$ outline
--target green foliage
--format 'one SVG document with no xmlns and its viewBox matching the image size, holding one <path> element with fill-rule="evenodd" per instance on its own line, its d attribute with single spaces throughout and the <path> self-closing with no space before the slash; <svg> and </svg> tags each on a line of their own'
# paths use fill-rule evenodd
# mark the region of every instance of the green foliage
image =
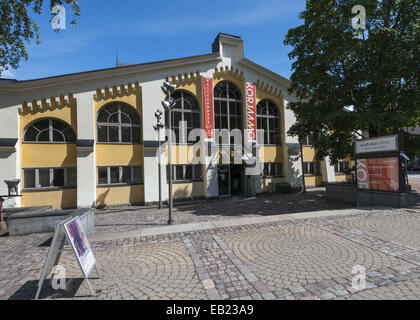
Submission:
<svg viewBox="0 0 420 320">
<path fill-rule="evenodd" d="M 294 47 L 289 56 L 294 61 L 290 92 L 296 95 L 300 101 L 289 103 L 289 108 L 295 113 L 297 121 L 288 132 L 294 136 L 303 137 L 313 132 L 315 146 L 319 160 L 329 155 L 333 163 L 354 153 L 354 138 L 362 138 L 362 133 L 368 132 L 371 137 L 399 133 L 403 127 L 415 127 L 420 119 L 420 92 L 418 87 L 420 66 L 420 8 L 418 0 L 385 0 L 381 1 L 369 0 L 307 0 L 306 10 L 299 15 L 304 24 L 289 31 L 284 44 Z M 355 30 L 352 26 L 352 8 L 356 5 L 363 5 L 366 9 L 366 30 Z"/>
<path fill-rule="evenodd" d="M 413 161 L 416 157 L 416 156 L 420 155 L 420 136 L 407 133 L 405 133 L 405 152 Z"/>
<path fill-rule="evenodd" d="M 35 22 L 31 19 L 30 14 L 31 10 L 36 14 L 40 15 L 42 11 L 43 0 L 0 0 L 0 73 L 10 67 L 16 69 L 19 65 L 21 58 L 28 59 L 28 54 L 26 47 L 30 40 L 35 39 L 38 45 L 40 42 L 39 28 Z M 56 5 L 71 4 L 72 11 L 78 16 L 80 15 L 79 6 L 77 0 L 50 0 L 50 10 Z"/>
</svg>

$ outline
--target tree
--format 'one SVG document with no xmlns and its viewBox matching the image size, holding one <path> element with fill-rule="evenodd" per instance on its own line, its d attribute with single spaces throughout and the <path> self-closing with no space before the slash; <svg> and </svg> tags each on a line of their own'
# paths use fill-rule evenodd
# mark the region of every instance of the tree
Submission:
<svg viewBox="0 0 420 320">
<path fill-rule="evenodd" d="M 399 133 L 403 127 L 415 127 L 420 121 L 420 92 L 418 87 L 420 66 L 420 7 L 417 0 L 359 0 L 355 1 L 343 0 L 307 0 L 306 9 L 299 16 L 304 20 L 304 24 L 288 31 L 284 44 L 294 47 L 288 57 L 293 60 L 290 93 L 295 93 L 299 102 L 291 102 L 288 106 L 296 115 L 297 120 L 288 133 L 294 136 L 303 137 L 313 133 L 314 145 L 319 160 L 329 155 L 333 163 L 354 153 L 354 139 L 359 138 L 366 133 L 371 137 Z M 366 10 L 366 30 L 354 30 L 352 23 L 356 14 L 352 14 L 352 8 L 357 5 L 362 5 Z"/>
<path fill-rule="evenodd" d="M 30 40 L 35 39 L 38 45 L 40 42 L 39 28 L 30 16 L 31 11 L 39 15 L 42 13 L 43 0 L 0 0 L 0 73 L 10 67 L 14 69 L 18 67 L 21 58 L 28 59 L 28 53 L 25 46 L 30 43 Z M 50 6 L 51 10 L 55 5 L 71 4 L 72 11 L 78 16 L 80 12 L 77 0 L 50 0 Z"/>
</svg>

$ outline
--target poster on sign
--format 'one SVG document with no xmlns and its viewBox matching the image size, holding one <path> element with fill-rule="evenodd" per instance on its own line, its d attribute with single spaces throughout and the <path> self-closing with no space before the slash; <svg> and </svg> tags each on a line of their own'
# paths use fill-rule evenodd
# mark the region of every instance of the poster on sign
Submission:
<svg viewBox="0 0 420 320">
<path fill-rule="evenodd" d="M 79 262 L 80 266 L 86 275 L 87 277 L 91 271 L 96 265 L 96 261 L 88 240 L 86 235 L 82 228 L 79 218 L 77 218 L 63 225 L 68 239 Z"/>
<path fill-rule="evenodd" d="M 396 192 L 400 192 L 399 177 L 399 158 L 373 158 L 371 159 L 363 159 L 357 160 L 357 176 L 358 188 L 364 190 L 385 191 Z"/>
</svg>

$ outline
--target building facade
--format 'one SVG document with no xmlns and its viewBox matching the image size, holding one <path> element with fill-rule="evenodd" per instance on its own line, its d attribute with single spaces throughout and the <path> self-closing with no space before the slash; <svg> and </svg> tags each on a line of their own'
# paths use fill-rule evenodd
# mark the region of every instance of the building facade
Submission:
<svg viewBox="0 0 420 320">
<path fill-rule="evenodd" d="M 149 204 L 159 201 L 159 180 L 158 170 L 160 165 L 163 201 L 168 198 L 167 179 L 168 148 L 164 132 L 159 136 L 153 127 L 156 123 L 155 113 L 158 109 L 166 114 L 161 102 L 166 98 L 160 88 L 165 80 L 177 85 L 173 97 L 176 103 L 172 116 L 174 130 L 172 147 L 173 153 L 174 199 L 211 198 L 226 196 L 270 192 L 278 182 L 287 182 L 296 188 L 302 188 L 304 172 L 307 186 L 316 186 L 345 179 L 346 162 L 334 167 L 328 161 L 315 162 L 315 153 L 308 140 L 304 148 L 303 168 L 301 158 L 298 139 L 286 134 L 296 118 L 286 107 L 288 103 L 297 99 L 288 93 L 289 81 L 244 57 L 244 44 L 241 38 L 220 33 L 215 40 L 210 54 L 27 81 L 0 80 L 0 194 L 8 194 L 4 180 L 20 179 L 21 197 L 5 201 L 5 207 L 52 206 L 56 208 L 88 207 L 127 204 Z M 254 153 L 246 153 L 234 147 L 244 145 L 253 129 L 259 129 L 251 144 Z M 238 131 L 240 136 L 229 135 L 226 141 L 214 132 L 221 130 Z M 254 110 L 250 104 L 249 87 L 254 89 Z M 227 147 L 222 152 L 219 147 L 221 139 Z"/>
</svg>

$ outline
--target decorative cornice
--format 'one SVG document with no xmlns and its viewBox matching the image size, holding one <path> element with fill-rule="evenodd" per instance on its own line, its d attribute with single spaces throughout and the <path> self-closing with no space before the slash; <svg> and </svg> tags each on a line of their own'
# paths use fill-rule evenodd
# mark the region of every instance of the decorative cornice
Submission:
<svg viewBox="0 0 420 320">
<path fill-rule="evenodd" d="M 196 81 L 201 79 L 201 76 L 199 71 L 194 72 L 181 74 L 175 75 L 170 76 L 172 77 L 166 77 L 166 81 L 170 81 L 170 82 L 178 87 L 184 86 L 192 83 Z"/>
<path fill-rule="evenodd" d="M 31 101 L 24 101 L 18 108 L 19 113 L 27 112 L 40 111 L 49 109 L 53 109 L 57 107 L 62 108 L 70 105 L 70 104 L 74 99 L 72 93 L 67 95 L 62 95 L 55 97 L 45 98 L 41 98 L 35 99 Z"/>
<path fill-rule="evenodd" d="M 283 97 L 281 90 L 270 85 L 270 84 L 263 82 L 265 81 L 260 81 L 258 78 L 256 85 L 257 89 L 262 90 L 266 92 L 271 95 L 278 97 Z"/>
<path fill-rule="evenodd" d="M 115 85 L 110 88 L 108 87 L 103 88 L 105 89 L 99 89 L 101 88 L 96 89 L 96 94 L 94 94 L 94 99 L 97 101 L 110 98 L 117 98 L 117 97 L 129 95 L 138 93 L 141 89 L 141 88 L 138 82 L 133 83 L 135 84 L 130 83 L 126 84 L 127 85 L 122 84 L 118 86 Z"/>
<path fill-rule="evenodd" d="M 232 66 L 229 68 L 228 66 L 222 67 L 216 68 L 215 67 L 214 78 L 219 78 L 225 75 L 229 75 L 233 77 L 242 80 L 240 81 L 245 81 L 245 77 L 244 72 L 236 68 L 236 69 Z"/>
</svg>

